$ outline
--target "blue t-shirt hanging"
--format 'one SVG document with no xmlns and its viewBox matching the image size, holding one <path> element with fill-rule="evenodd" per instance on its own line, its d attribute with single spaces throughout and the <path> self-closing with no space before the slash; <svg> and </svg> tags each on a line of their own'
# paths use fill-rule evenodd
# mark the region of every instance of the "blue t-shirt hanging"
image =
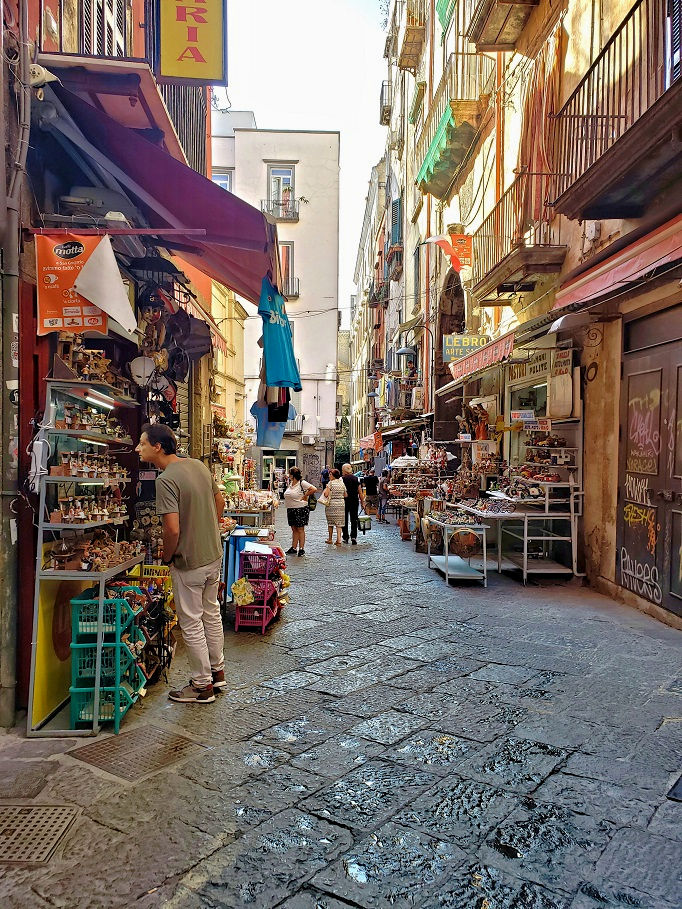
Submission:
<svg viewBox="0 0 682 909">
<path fill-rule="evenodd" d="M 297 391 L 302 389 L 299 371 L 294 354 L 291 327 L 286 312 L 284 299 L 273 286 L 266 276 L 262 282 L 262 287 L 258 311 L 263 320 L 263 344 L 266 375 L 265 382 L 268 387 L 290 387 Z"/>
<path fill-rule="evenodd" d="M 286 426 L 286 422 L 270 422 L 268 418 L 268 408 L 267 404 L 257 401 L 251 407 L 250 412 L 256 421 L 256 445 L 259 447 L 271 448 L 277 450 L 280 448 Z M 297 412 L 293 405 L 289 404 L 288 419 L 293 420 L 297 417 Z"/>
</svg>

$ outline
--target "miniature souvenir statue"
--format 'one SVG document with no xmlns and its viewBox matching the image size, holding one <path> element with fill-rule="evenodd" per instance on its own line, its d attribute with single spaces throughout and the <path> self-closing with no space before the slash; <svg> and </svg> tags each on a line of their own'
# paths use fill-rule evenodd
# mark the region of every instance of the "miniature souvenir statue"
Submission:
<svg viewBox="0 0 682 909">
<path fill-rule="evenodd" d="M 141 344 L 142 352 L 149 357 L 155 352 L 160 351 L 164 343 L 166 331 L 165 324 L 163 317 L 164 309 L 160 302 L 153 300 L 146 300 L 140 307 L 140 322 L 138 327 L 144 334 Z"/>
<path fill-rule="evenodd" d="M 473 411 L 477 419 L 475 434 L 475 438 L 478 440 L 486 440 L 489 438 L 488 431 L 489 413 L 480 405 L 475 405 Z"/>
</svg>

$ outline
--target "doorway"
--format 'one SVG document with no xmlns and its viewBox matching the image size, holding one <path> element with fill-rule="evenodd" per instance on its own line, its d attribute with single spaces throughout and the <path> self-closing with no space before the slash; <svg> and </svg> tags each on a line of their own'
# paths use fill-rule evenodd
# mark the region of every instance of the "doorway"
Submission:
<svg viewBox="0 0 682 909">
<path fill-rule="evenodd" d="M 618 520 L 617 525 L 617 580 L 623 587 L 677 615 L 682 615 L 682 339 L 682 305 L 647 318 L 637 320 L 625 326 L 625 347 L 621 396 Z"/>
</svg>

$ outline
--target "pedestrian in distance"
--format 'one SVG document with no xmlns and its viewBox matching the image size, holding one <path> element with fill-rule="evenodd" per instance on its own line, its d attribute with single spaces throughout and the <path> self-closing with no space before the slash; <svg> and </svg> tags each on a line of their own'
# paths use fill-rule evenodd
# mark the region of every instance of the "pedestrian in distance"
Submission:
<svg viewBox="0 0 682 909">
<path fill-rule="evenodd" d="M 324 490 L 328 483 L 330 479 L 330 470 L 328 465 L 325 465 L 321 472 L 321 488 Z"/>
<path fill-rule="evenodd" d="M 379 478 L 375 475 L 375 471 L 372 467 L 363 479 L 362 478 L 361 484 L 364 489 L 366 501 L 367 505 L 371 505 L 376 509 L 378 509 L 378 494 Z"/>
<path fill-rule="evenodd" d="M 350 539 L 351 545 L 357 545 L 358 521 L 359 504 L 365 505 L 364 492 L 357 477 L 353 473 L 351 464 L 347 463 L 342 466 L 342 477 L 346 490 L 345 509 L 343 533 L 343 541 L 348 543 Z"/>
<path fill-rule="evenodd" d="M 342 531 L 345 515 L 345 503 L 347 492 L 339 470 L 335 468 L 330 471 L 330 480 L 324 491 L 327 502 L 325 507 L 328 526 L 328 537 L 325 542 L 330 545 L 333 541 L 333 533 L 336 528 L 336 546 L 341 545 L 342 539 Z"/>
<path fill-rule="evenodd" d="M 180 629 L 187 651 L 191 677 L 187 686 L 169 692 L 169 699 L 180 703 L 205 704 L 215 701 L 215 690 L 227 688 L 224 669 L 224 635 L 218 599 L 222 553 L 219 524 L 224 508 L 224 499 L 207 467 L 196 459 L 177 457 L 177 437 L 167 425 L 157 423 L 143 425 L 137 450 L 141 461 L 149 462 L 161 471 L 156 480 L 156 511 L 162 518 L 163 544 L 162 562 L 170 567 L 174 599 Z"/>
<path fill-rule="evenodd" d="M 294 466 L 289 469 L 289 483 L 284 493 L 284 500 L 287 511 L 287 520 L 292 532 L 292 546 L 287 550 L 287 554 L 296 554 L 300 557 L 305 554 L 305 546 L 306 534 L 305 529 L 308 524 L 310 511 L 308 504 L 309 497 L 317 491 L 317 487 L 302 479 L 302 474 L 300 468 Z"/>
<path fill-rule="evenodd" d="M 389 523 L 386 518 L 386 510 L 389 497 L 389 473 L 387 469 L 384 469 L 379 479 L 378 490 L 378 523 Z"/>
</svg>

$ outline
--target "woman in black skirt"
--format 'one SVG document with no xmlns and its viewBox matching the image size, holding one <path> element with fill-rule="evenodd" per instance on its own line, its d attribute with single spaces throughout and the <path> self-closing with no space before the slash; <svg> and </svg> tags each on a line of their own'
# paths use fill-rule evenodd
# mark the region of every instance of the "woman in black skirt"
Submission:
<svg viewBox="0 0 682 909">
<path fill-rule="evenodd" d="M 289 484 L 284 494 L 284 500 L 287 511 L 287 517 L 288 523 L 292 530 L 292 546 L 287 550 L 287 554 L 297 554 L 302 557 L 305 552 L 305 528 L 308 524 L 309 516 L 308 498 L 316 492 L 317 488 L 303 479 L 300 469 L 294 466 L 289 471 Z"/>
</svg>

